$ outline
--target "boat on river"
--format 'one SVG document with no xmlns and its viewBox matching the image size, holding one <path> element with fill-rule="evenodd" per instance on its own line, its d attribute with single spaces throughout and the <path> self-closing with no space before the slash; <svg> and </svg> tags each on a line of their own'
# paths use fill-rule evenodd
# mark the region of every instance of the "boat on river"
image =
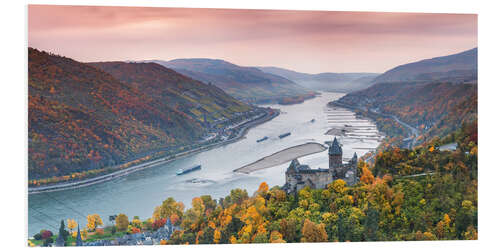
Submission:
<svg viewBox="0 0 500 250">
<path fill-rule="evenodd" d="M 181 175 L 186 174 L 193 171 L 200 170 L 201 170 L 201 165 L 197 165 L 190 168 L 186 169 L 179 169 L 176 173 L 177 175 Z"/>
<path fill-rule="evenodd" d="M 279 135 L 280 140 L 281 139 L 285 137 L 292 135 L 290 134 L 292 133 L 289 132 Z"/>
<path fill-rule="evenodd" d="M 256 142 L 259 143 L 268 139 L 268 137 L 266 136 L 262 138 L 257 140 Z"/>
</svg>

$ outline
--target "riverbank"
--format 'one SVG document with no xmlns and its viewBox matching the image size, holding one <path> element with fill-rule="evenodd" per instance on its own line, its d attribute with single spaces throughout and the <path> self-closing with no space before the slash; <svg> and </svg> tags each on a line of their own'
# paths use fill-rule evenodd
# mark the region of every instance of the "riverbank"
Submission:
<svg viewBox="0 0 500 250">
<path fill-rule="evenodd" d="M 353 106 L 335 101 L 328 103 L 328 105 L 331 105 L 336 106 L 348 109 L 353 111 L 356 112 L 356 110 L 361 110 L 365 112 L 366 112 L 370 118 L 370 115 L 375 116 L 392 119 L 392 120 L 408 130 L 409 131 L 408 136 L 401 141 L 406 142 L 407 142 L 407 146 L 409 149 L 414 148 L 412 147 L 416 145 L 416 141 L 420 134 L 420 133 L 418 129 L 402 121 L 397 117 L 395 115 L 382 113 L 375 110 L 366 108 L 367 107 Z"/>
<path fill-rule="evenodd" d="M 82 180 L 69 182 L 59 183 L 45 186 L 31 187 L 28 188 L 28 194 L 32 194 L 57 191 L 82 187 L 91 185 L 112 180 L 138 171 L 164 164 L 198 153 L 202 152 L 225 145 L 236 142 L 244 138 L 249 129 L 256 126 L 271 120 L 280 114 L 279 110 L 269 110 L 265 116 L 242 124 L 235 128 L 239 133 L 234 137 L 221 142 L 218 142 L 190 150 L 175 154 L 175 155 L 154 160 L 143 163 L 124 169 L 103 175 Z"/>
<path fill-rule="evenodd" d="M 295 146 L 282 150 L 260 159 L 252 163 L 236 169 L 232 171 L 239 173 L 242 173 L 249 174 L 249 173 L 268 168 L 277 166 L 293 160 L 294 159 L 312 154 L 321 152 L 327 149 L 327 147 L 323 145 L 318 143 L 313 143 L 312 142 L 299 145 Z"/>
</svg>

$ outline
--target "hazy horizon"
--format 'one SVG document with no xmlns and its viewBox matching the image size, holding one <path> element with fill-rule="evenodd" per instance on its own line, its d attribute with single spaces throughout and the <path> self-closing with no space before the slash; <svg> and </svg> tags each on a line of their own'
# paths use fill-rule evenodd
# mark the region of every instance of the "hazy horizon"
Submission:
<svg viewBox="0 0 500 250">
<path fill-rule="evenodd" d="M 166 60 L 189 58 L 221 59 L 241 66 L 278 67 L 305 73 L 320 73 L 327 72 L 344 73 L 355 72 L 382 73 L 396 66 L 425 59 L 458 53 L 477 47 L 477 14 L 438 14 L 416 13 L 362 12 L 270 10 L 210 9 L 143 7 L 64 6 L 48 5 L 28 5 L 28 46 L 72 58 L 81 62 L 143 60 Z"/>
</svg>

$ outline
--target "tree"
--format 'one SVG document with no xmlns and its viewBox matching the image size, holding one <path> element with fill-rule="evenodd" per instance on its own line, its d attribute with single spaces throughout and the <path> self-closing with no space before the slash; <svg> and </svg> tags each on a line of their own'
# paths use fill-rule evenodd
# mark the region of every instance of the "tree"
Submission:
<svg viewBox="0 0 500 250">
<path fill-rule="evenodd" d="M 316 225 L 313 221 L 312 223 L 309 219 L 305 219 L 304 224 L 302 230 L 302 234 L 303 236 L 301 240 L 303 242 L 326 242 L 328 241 L 328 237 L 325 228 L 324 224 L 322 224 Z"/>
<path fill-rule="evenodd" d="M 257 191 L 258 194 L 264 197 L 265 194 L 269 191 L 269 187 L 267 183 L 266 182 L 262 182 L 259 187 Z"/>
<path fill-rule="evenodd" d="M 67 242 L 67 238 L 69 235 L 69 233 L 66 229 L 65 231 L 65 227 L 64 220 L 61 220 L 61 222 L 59 230 L 59 235 L 61 235 L 65 242 L 66 240 Z"/>
<path fill-rule="evenodd" d="M 286 242 L 295 242 L 296 240 L 297 231 L 297 227 L 294 219 L 282 219 L 280 223 L 280 232 Z"/>
<path fill-rule="evenodd" d="M 73 233 L 73 228 L 74 230 L 77 226 L 77 224 L 75 220 L 73 219 L 67 219 L 67 226 L 71 233 L 72 231 Z"/>
<path fill-rule="evenodd" d="M 377 240 L 377 236 L 376 234 L 378 230 L 379 224 L 378 226 L 379 220 L 379 212 L 375 209 L 371 207 L 369 207 L 366 213 L 365 228 L 364 236 L 366 241 L 373 241 Z"/>
<path fill-rule="evenodd" d="M 248 194 L 246 190 L 243 190 L 238 188 L 236 189 L 231 190 L 229 198 L 231 203 L 233 204 L 235 203 L 239 205 L 245 200 L 248 199 Z"/>
<path fill-rule="evenodd" d="M 286 243 L 286 241 L 284 241 L 281 234 L 277 231 L 272 231 L 270 235 L 270 237 L 269 242 L 272 243 Z"/>
<path fill-rule="evenodd" d="M 210 227 L 206 227 L 201 231 L 202 233 L 198 238 L 198 243 L 201 244 L 209 244 L 213 243 L 215 239 L 214 236 L 214 229 Z"/>
<path fill-rule="evenodd" d="M 87 227 L 90 231 L 94 231 L 98 226 L 103 225 L 103 224 L 102 220 L 98 214 L 92 214 L 87 216 Z"/>
<path fill-rule="evenodd" d="M 371 171 L 366 166 L 362 168 L 362 175 L 360 179 L 363 183 L 368 184 L 369 184 L 373 183 L 374 179 L 374 177 Z"/>
<path fill-rule="evenodd" d="M 153 216 L 154 219 L 165 218 L 170 218 L 172 214 L 176 214 L 179 218 L 182 218 L 183 213 L 184 209 L 184 204 L 180 202 L 176 202 L 172 197 L 170 197 L 166 199 L 158 209 L 155 209 L 155 212 Z"/>
<path fill-rule="evenodd" d="M 127 230 L 128 228 L 129 222 L 128 217 L 124 214 L 120 214 L 115 218 L 117 230 L 122 232 Z"/>
</svg>

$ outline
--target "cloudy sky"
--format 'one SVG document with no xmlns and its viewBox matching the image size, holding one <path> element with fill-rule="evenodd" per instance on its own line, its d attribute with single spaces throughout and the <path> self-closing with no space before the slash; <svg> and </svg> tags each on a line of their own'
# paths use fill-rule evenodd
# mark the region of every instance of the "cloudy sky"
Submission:
<svg viewBox="0 0 500 250">
<path fill-rule="evenodd" d="M 477 16 L 466 14 L 381 13 L 367 12 L 288 11 L 166 8 L 105 7 L 30 5 L 28 9 L 28 46 L 66 56 L 82 62 L 98 61 L 190 58 L 213 58 L 222 59 L 244 66 L 276 66 L 309 73 L 332 72 L 383 72 L 398 65 L 422 59 L 461 52 L 477 46 Z"/>
</svg>

